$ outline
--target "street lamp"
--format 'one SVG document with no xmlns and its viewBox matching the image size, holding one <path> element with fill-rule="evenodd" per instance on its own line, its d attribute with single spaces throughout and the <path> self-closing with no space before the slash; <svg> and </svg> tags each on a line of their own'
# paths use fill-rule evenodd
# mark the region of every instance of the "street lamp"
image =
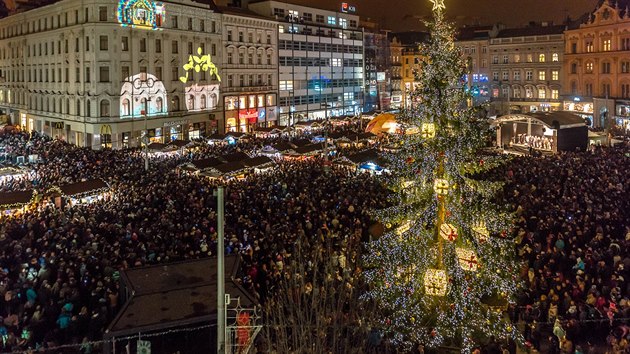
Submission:
<svg viewBox="0 0 630 354">
<path fill-rule="evenodd" d="M 140 89 L 144 87 L 148 90 L 148 97 L 143 102 L 142 113 L 144 117 L 144 149 L 145 155 L 144 162 L 145 170 L 148 170 L 149 166 L 148 151 L 148 139 L 147 118 L 151 100 L 151 90 L 155 84 L 158 80 L 151 78 L 147 78 L 143 79 L 140 77 L 136 77 L 132 82 L 132 105 L 135 100 L 135 91 Z M 132 107 L 132 123 L 135 118 L 135 112 Z M 146 90 L 142 89 L 139 94 L 142 96 Z M 132 138 L 134 133 L 132 128 Z"/>
</svg>

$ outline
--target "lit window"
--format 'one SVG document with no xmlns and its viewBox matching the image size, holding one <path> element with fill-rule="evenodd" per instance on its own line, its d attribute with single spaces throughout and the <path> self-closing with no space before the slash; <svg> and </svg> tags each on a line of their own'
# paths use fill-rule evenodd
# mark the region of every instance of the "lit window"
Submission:
<svg viewBox="0 0 630 354">
<path fill-rule="evenodd" d="M 541 54 L 543 53 L 539 54 L 539 62 L 545 62 L 546 56 L 545 58 L 545 54 Z"/>
<path fill-rule="evenodd" d="M 556 81 L 559 80 L 559 71 L 555 70 L 553 70 L 552 73 L 552 80 Z"/>
<path fill-rule="evenodd" d="M 558 99 L 559 97 L 559 90 L 555 89 L 552 89 L 551 96 L 552 99 Z"/>
<path fill-rule="evenodd" d="M 541 71 L 538 72 L 538 79 L 542 81 L 542 80 L 546 80 L 546 72 L 541 70 Z"/>
<path fill-rule="evenodd" d="M 293 90 L 293 82 L 292 80 L 282 81 L 282 79 L 279 83 L 279 89 L 282 91 L 288 91 Z"/>
<path fill-rule="evenodd" d="M 342 65 L 342 63 L 341 58 L 332 58 L 331 61 L 331 66 L 336 67 L 341 67 Z"/>
<path fill-rule="evenodd" d="M 345 29 L 346 27 L 347 29 L 347 20 L 343 18 L 339 18 L 339 26 Z"/>
<path fill-rule="evenodd" d="M 603 43 L 603 51 L 610 51 L 611 49 L 611 39 L 605 39 L 607 40 L 603 40 L 602 45 Z"/>
<path fill-rule="evenodd" d="M 553 62 L 557 62 L 559 61 L 559 57 L 558 53 L 553 53 L 552 56 L 552 60 Z"/>
<path fill-rule="evenodd" d="M 284 32 L 284 27 L 283 25 L 279 25 L 278 29 L 279 31 L 279 33 L 284 33 L 285 31 Z"/>
<path fill-rule="evenodd" d="M 538 92 L 538 98 L 541 99 L 545 99 L 546 97 L 546 90 L 544 89 L 539 89 Z"/>
<path fill-rule="evenodd" d="M 336 17 L 332 16 L 328 16 L 328 25 L 336 25 Z"/>
</svg>

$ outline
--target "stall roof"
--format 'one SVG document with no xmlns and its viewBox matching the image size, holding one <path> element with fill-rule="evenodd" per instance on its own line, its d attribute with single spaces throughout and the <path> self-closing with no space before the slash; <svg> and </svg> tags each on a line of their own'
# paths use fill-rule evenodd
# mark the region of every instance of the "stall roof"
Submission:
<svg viewBox="0 0 630 354">
<path fill-rule="evenodd" d="M 246 133 L 240 132 L 227 132 L 225 137 L 230 136 L 238 139 L 243 137 L 247 135 Z"/>
<path fill-rule="evenodd" d="M 311 143 L 311 141 L 307 139 L 299 139 L 291 141 L 291 145 L 292 144 L 296 147 L 301 147 L 312 144 Z"/>
<path fill-rule="evenodd" d="M 222 173 L 223 174 L 235 172 L 244 169 L 245 167 L 241 161 L 234 161 L 232 162 L 228 162 L 220 165 L 214 166 L 212 168 Z"/>
<path fill-rule="evenodd" d="M 208 137 L 208 140 L 214 140 L 221 141 L 225 139 L 226 137 L 226 135 L 217 133 L 214 133 Z"/>
<path fill-rule="evenodd" d="M 277 127 L 258 127 L 260 128 L 255 128 L 257 129 L 253 132 L 256 133 L 260 132 L 263 133 L 271 133 L 275 131 L 275 132 L 280 133 L 282 130 Z"/>
<path fill-rule="evenodd" d="M 161 143 L 150 143 L 147 148 L 150 150 L 157 151 L 159 151 L 165 148 L 168 145 Z"/>
<path fill-rule="evenodd" d="M 242 161 L 242 163 L 247 167 L 255 167 L 267 164 L 274 164 L 273 160 L 266 156 L 260 156 L 252 158 Z"/>
<path fill-rule="evenodd" d="M 219 159 L 229 163 L 230 162 L 242 161 L 250 158 L 250 156 L 243 152 L 235 152 L 229 154 L 220 156 Z"/>
<path fill-rule="evenodd" d="M 294 150 L 296 154 L 307 154 L 315 152 L 323 149 L 323 148 L 322 144 L 313 144 L 304 146 L 294 149 Z"/>
<path fill-rule="evenodd" d="M 223 163 L 224 162 L 215 157 L 211 157 L 209 158 L 195 160 L 191 162 L 194 167 L 199 170 L 203 170 L 207 168 L 213 167 Z"/>
<path fill-rule="evenodd" d="M 214 320 L 216 316 L 217 303 L 216 292 L 217 273 L 216 258 L 206 258 L 204 259 L 130 269 L 122 272 L 122 279 L 132 294 L 116 317 L 107 329 L 105 336 L 109 338 L 144 331 L 150 331 Z M 239 265 L 239 260 L 237 256 L 225 256 L 225 292 L 234 297 L 240 297 L 240 304 L 245 307 L 252 307 L 255 301 L 246 291 L 233 280 Z"/>
<path fill-rule="evenodd" d="M 179 140 L 173 140 L 166 145 L 171 146 L 175 146 L 179 148 L 181 148 L 189 144 L 189 141 Z"/>
<path fill-rule="evenodd" d="M 288 151 L 294 149 L 296 146 L 292 144 L 285 142 L 282 142 L 275 144 L 271 147 L 273 148 L 280 152 Z"/>
<path fill-rule="evenodd" d="M 22 204 L 24 205 L 30 202 L 33 195 L 32 189 L 27 191 L 0 192 L 0 206 L 6 206 L 16 204 Z"/>
<path fill-rule="evenodd" d="M 526 121 L 530 119 L 542 124 L 548 128 L 555 129 L 556 123 L 560 129 L 576 127 L 586 126 L 585 120 L 580 116 L 570 112 L 562 111 L 555 111 L 553 112 L 541 112 L 522 114 L 511 114 L 498 117 L 493 124 L 498 124 L 511 121 Z"/>
<path fill-rule="evenodd" d="M 369 149 L 349 156 L 346 158 L 356 164 L 359 164 L 367 162 L 383 162 L 381 161 L 377 161 L 379 160 L 379 156 L 377 151 L 373 149 Z"/>
<path fill-rule="evenodd" d="M 63 194 L 69 196 L 73 196 L 108 188 L 109 187 L 106 182 L 101 179 L 94 179 L 61 186 L 59 188 Z"/>
</svg>

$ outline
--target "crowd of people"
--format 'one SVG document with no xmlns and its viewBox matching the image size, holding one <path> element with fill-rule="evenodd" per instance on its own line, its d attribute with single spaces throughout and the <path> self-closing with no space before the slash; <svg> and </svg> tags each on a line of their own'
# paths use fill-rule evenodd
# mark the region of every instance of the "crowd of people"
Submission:
<svg viewBox="0 0 630 354">
<path fill-rule="evenodd" d="M 92 150 L 80 148 L 36 134 L 16 132 L 0 135 L 0 145 L 9 157 L 37 154 L 41 160 L 28 175 L 0 183 L 0 191 L 43 189 L 97 177 L 107 181 L 113 192 L 107 199 L 91 204 L 59 207 L 43 203 L 28 213 L 1 219 L 0 242 L 0 349 L 6 350 L 53 346 L 101 339 L 103 330 L 121 307 L 119 273 L 127 268 L 216 255 L 216 206 L 212 191 L 217 183 L 191 175 L 177 173 L 177 166 L 187 161 L 239 151 L 254 155 L 267 145 L 291 139 L 304 139 L 309 135 L 262 139 L 252 138 L 233 145 L 200 144 L 186 152 L 151 158 L 151 169 L 144 171 L 142 150 Z M 630 273 L 630 203 L 627 167 L 630 161 L 626 147 L 539 157 L 517 157 L 497 173 L 506 180 L 504 202 L 514 205 L 517 215 L 515 234 L 519 256 L 523 258 L 522 278 L 525 285 L 509 314 L 514 322 L 527 324 L 523 328 L 527 343 L 533 348 L 567 353 L 588 352 L 585 346 L 603 337 L 615 353 L 629 350 L 627 321 L 630 316 Z M 321 248 L 321 239 L 334 239 L 332 253 L 340 280 L 353 272 L 358 260 L 356 242 L 367 239 L 371 210 L 382 208 L 387 197 L 377 177 L 352 172 L 316 159 L 303 162 L 281 162 L 270 172 L 227 182 L 225 252 L 242 254 L 244 263 L 239 279 L 264 305 L 278 286 L 286 266 L 295 260 L 295 242 Z M 340 154 L 350 153 L 356 148 L 340 149 Z M 87 353 L 91 347 L 85 343 L 82 350 Z M 309 262 L 308 272 L 315 271 Z M 310 254 L 323 251 L 310 249 Z"/>
<path fill-rule="evenodd" d="M 526 322 L 525 335 L 529 346 L 540 351 L 543 342 L 550 341 L 549 352 L 586 353 L 588 344 L 609 346 L 616 353 L 628 352 L 630 348 L 628 344 L 630 329 L 627 325 L 630 314 L 630 272 L 630 182 L 628 148 L 602 148 L 594 152 L 573 152 L 538 158 L 525 157 L 515 158 L 505 169 L 505 202 L 513 204 L 517 211 L 516 233 L 519 255 L 524 260 L 521 275 L 525 285 L 518 298 L 518 306 L 512 307 L 510 313 L 513 321 Z M 609 343 L 597 343 L 604 337 Z"/>
<path fill-rule="evenodd" d="M 46 189 L 53 186 L 94 178 L 104 178 L 112 188 L 111 196 L 101 201 L 84 205 L 67 205 L 62 208 L 43 202 L 31 211 L 3 218 L 0 228 L 0 296 L 0 351 L 85 343 L 82 350 L 87 353 L 92 347 L 86 343 L 101 338 L 104 329 L 120 309 L 120 272 L 130 267 L 185 260 L 216 255 L 216 204 L 212 192 L 217 183 L 194 175 L 177 173 L 177 166 L 186 161 L 240 151 L 253 155 L 265 145 L 273 143 L 278 139 L 249 139 L 235 145 L 200 145 L 186 153 L 152 158 L 150 170 L 144 171 L 142 150 L 110 150 L 96 151 L 80 148 L 39 135 L 16 132 L 0 136 L 0 143 L 10 155 L 39 154 L 40 160 L 29 177 L 4 183 L 5 190 Z M 276 284 L 282 268 L 282 259 L 290 260 L 292 243 L 299 237 L 318 237 L 325 231 L 342 240 L 349 236 L 365 234 L 370 220 L 368 209 L 381 207 L 384 191 L 375 179 L 366 174 L 357 175 L 344 168 L 332 167 L 316 159 L 304 162 L 280 162 L 272 172 L 227 182 L 225 239 L 227 253 L 241 253 L 245 259 L 242 283 L 264 303 Z M 334 252 L 341 253 L 341 241 Z"/>
</svg>

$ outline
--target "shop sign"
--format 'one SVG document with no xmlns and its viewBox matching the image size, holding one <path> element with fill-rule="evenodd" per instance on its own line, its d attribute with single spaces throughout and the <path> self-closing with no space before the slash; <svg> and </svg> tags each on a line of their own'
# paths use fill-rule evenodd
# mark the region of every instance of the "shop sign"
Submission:
<svg viewBox="0 0 630 354">
<path fill-rule="evenodd" d="M 165 122 L 164 125 L 166 127 L 170 127 L 180 125 L 188 124 L 190 121 L 187 119 L 182 119 L 180 120 L 168 122 Z"/>
<path fill-rule="evenodd" d="M 346 13 L 356 13 L 356 6 L 352 5 L 351 5 L 348 3 L 345 2 L 341 4 L 341 12 Z"/>
</svg>

